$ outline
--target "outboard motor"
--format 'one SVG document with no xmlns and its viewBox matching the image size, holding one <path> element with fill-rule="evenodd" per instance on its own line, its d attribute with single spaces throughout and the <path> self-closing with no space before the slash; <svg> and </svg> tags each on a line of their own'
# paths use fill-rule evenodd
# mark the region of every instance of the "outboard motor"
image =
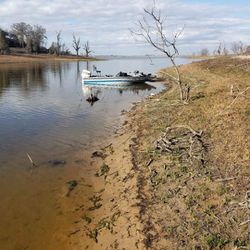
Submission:
<svg viewBox="0 0 250 250">
<path fill-rule="evenodd" d="M 83 70 L 81 75 L 83 79 L 88 78 L 91 76 L 91 72 L 87 70 Z"/>
</svg>

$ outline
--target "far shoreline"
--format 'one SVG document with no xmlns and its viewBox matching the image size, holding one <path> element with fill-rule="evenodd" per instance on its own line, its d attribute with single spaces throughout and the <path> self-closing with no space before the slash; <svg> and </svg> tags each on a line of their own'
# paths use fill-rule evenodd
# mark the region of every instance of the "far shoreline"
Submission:
<svg viewBox="0 0 250 250">
<path fill-rule="evenodd" d="M 94 57 L 74 56 L 69 56 L 63 55 L 57 56 L 53 55 L 41 54 L 36 55 L 34 54 L 11 54 L 7 55 L 0 55 L 0 65 L 6 64 L 19 63 L 37 62 L 54 61 L 95 61 L 100 59 L 92 58 Z"/>
</svg>

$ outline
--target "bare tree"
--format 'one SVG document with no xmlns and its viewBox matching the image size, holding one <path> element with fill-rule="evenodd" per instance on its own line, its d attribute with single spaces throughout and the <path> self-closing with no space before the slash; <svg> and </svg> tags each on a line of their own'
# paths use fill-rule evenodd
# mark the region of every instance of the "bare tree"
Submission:
<svg viewBox="0 0 250 250">
<path fill-rule="evenodd" d="M 233 42 L 231 46 L 231 49 L 234 54 L 238 54 L 238 46 L 237 42 Z"/>
<path fill-rule="evenodd" d="M 239 54 L 244 54 L 246 49 L 243 43 L 244 42 L 238 41 L 240 42 L 233 42 L 231 46 L 231 48 L 234 54 L 241 55 Z"/>
<path fill-rule="evenodd" d="M 175 75 L 168 75 L 178 86 L 179 90 L 180 100 L 186 103 L 189 101 L 190 87 L 189 83 L 184 83 L 182 79 L 179 67 L 176 63 L 176 58 L 179 54 L 177 47 L 177 40 L 180 36 L 182 34 L 182 30 L 172 33 L 166 25 L 166 17 L 161 15 L 161 11 L 155 5 L 149 10 L 144 8 L 144 14 L 142 18 L 137 22 L 137 30 L 131 30 L 132 34 L 138 37 L 142 37 L 146 42 L 162 53 L 166 55 L 166 56 L 171 62 L 175 72 Z"/>
<path fill-rule="evenodd" d="M 203 48 L 200 53 L 202 57 L 203 56 L 208 56 L 209 54 L 209 52 L 207 48 Z"/>
<path fill-rule="evenodd" d="M 225 45 L 224 46 L 223 51 L 223 55 L 227 56 L 229 53 L 229 52 Z"/>
<path fill-rule="evenodd" d="M 88 57 L 89 57 L 89 56 L 93 51 L 90 50 L 90 45 L 88 41 L 84 44 L 84 46 L 85 56 Z"/>
<path fill-rule="evenodd" d="M 220 42 L 218 47 L 217 50 L 217 55 L 222 55 L 223 49 L 222 43 Z"/>
<path fill-rule="evenodd" d="M 55 42 L 52 42 L 51 46 L 49 48 L 49 53 L 52 54 L 56 55 L 56 47 L 57 47 Z"/>
<path fill-rule="evenodd" d="M 13 33 L 17 37 L 20 44 L 22 48 L 24 48 L 26 44 L 27 40 L 27 38 L 32 30 L 32 26 L 23 22 L 19 22 L 21 23 L 16 23 L 11 26 L 11 33 Z"/>
<path fill-rule="evenodd" d="M 26 41 L 26 47 L 25 48 L 27 53 L 32 53 L 33 51 L 33 43 L 32 36 L 27 36 Z"/>
<path fill-rule="evenodd" d="M 250 46 L 247 46 L 245 50 L 245 54 L 250 55 Z"/>
<path fill-rule="evenodd" d="M 39 25 L 34 25 L 30 35 L 32 42 L 32 47 L 33 51 L 37 53 L 38 52 L 40 51 L 41 46 L 45 43 L 45 39 L 47 39 L 46 34 L 46 29 Z"/>
<path fill-rule="evenodd" d="M 224 41 L 222 42 L 220 42 L 217 49 L 215 49 L 214 54 L 217 55 L 228 55 L 228 53 L 229 53 L 227 49 Z"/>
<path fill-rule="evenodd" d="M 11 26 L 11 33 L 16 36 L 18 40 L 21 47 L 24 48 L 26 47 L 27 52 L 39 52 L 42 45 L 45 41 L 46 37 L 46 29 L 39 25 L 34 25 L 33 27 L 30 25 L 23 22 L 19 23 L 16 23 Z"/>
<path fill-rule="evenodd" d="M 57 56 L 60 55 L 61 51 L 62 44 L 61 39 L 61 31 L 62 30 L 56 32 L 56 41 L 57 39 L 56 44 L 56 54 Z"/>
<path fill-rule="evenodd" d="M 6 32 L 4 30 L 0 29 L 0 54 L 7 54 L 9 52 L 9 48 L 6 38 Z"/>
<path fill-rule="evenodd" d="M 70 53 L 69 49 L 67 48 L 65 43 L 62 43 L 61 35 L 61 31 L 57 31 L 56 34 L 56 41 L 54 42 L 52 42 L 51 46 L 49 48 L 49 53 L 52 54 L 57 55 L 55 56 L 64 55 L 69 55 Z"/>
<path fill-rule="evenodd" d="M 239 54 L 244 54 L 245 52 L 245 46 L 242 41 L 239 41 L 238 44 L 239 50 Z"/>
<path fill-rule="evenodd" d="M 61 55 L 70 55 L 70 52 L 68 48 L 64 42 L 61 46 Z"/>
<path fill-rule="evenodd" d="M 81 47 L 80 44 L 80 36 L 78 39 L 76 38 L 74 32 L 73 34 L 73 44 L 72 45 L 74 49 L 76 52 L 77 56 L 79 56 L 79 51 Z"/>
</svg>

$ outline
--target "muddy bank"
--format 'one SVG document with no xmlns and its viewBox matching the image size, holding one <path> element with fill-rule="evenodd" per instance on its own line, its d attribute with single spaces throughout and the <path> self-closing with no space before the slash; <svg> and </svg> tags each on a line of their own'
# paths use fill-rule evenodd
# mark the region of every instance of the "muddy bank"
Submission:
<svg viewBox="0 0 250 250">
<path fill-rule="evenodd" d="M 107 157 L 98 159 L 99 172 L 93 177 L 93 183 L 101 183 L 96 190 L 96 194 L 89 196 L 90 207 L 84 217 L 84 221 L 81 228 L 84 239 L 81 244 L 87 249 L 247 249 L 250 243 L 249 202 L 250 178 L 249 163 L 250 133 L 249 129 L 250 119 L 249 93 L 250 71 L 249 64 L 239 59 L 225 58 L 218 58 L 182 66 L 181 71 L 186 80 L 192 83 L 191 101 L 187 106 L 179 103 L 177 90 L 173 86 L 171 90 L 149 98 L 136 106 L 127 115 L 127 120 L 117 136 L 115 142 L 104 150 Z"/>
</svg>

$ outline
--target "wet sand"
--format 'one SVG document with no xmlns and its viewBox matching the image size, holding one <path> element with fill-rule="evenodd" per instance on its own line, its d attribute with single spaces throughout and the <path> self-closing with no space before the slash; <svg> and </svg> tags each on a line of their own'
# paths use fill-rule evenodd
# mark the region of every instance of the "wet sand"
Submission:
<svg viewBox="0 0 250 250">
<path fill-rule="evenodd" d="M 0 236 L 0 243 L 1 249 L 9 250 L 18 249 L 78 249 L 78 239 L 75 238 L 77 229 L 82 226 L 82 220 L 81 218 L 88 203 L 88 194 L 95 192 L 93 185 L 91 176 L 93 175 L 94 167 L 91 162 L 90 153 L 85 153 L 81 152 L 68 161 L 66 166 L 55 166 L 49 167 L 40 165 L 36 167 L 31 168 L 27 161 L 27 170 L 25 173 L 22 168 L 20 171 L 14 170 L 13 176 L 8 168 L 8 174 L 1 170 L 2 187 L 0 191 L 1 201 L 5 206 L 0 206 L 0 214 L 4 215 L 1 219 Z M 69 186 L 68 182 L 72 180 L 77 181 L 77 185 L 73 190 L 69 192 Z"/>
<path fill-rule="evenodd" d="M 123 249 L 143 249 L 142 240 L 142 225 L 138 216 L 140 214 L 138 191 L 137 174 L 134 168 L 133 162 L 129 148 L 130 147 L 132 134 L 128 133 L 122 134 L 121 130 L 119 134 L 114 141 L 104 152 L 108 154 L 107 158 L 99 161 L 99 167 L 106 163 L 110 168 L 110 170 L 102 176 L 92 176 L 93 182 L 96 192 L 92 194 L 90 198 L 97 197 L 102 207 L 92 210 L 93 203 L 87 210 L 87 216 L 91 221 L 83 220 L 84 226 L 81 230 L 82 238 L 79 238 L 82 242 L 81 246 L 86 249 L 120 249 L 119 246 Z"/>
</svg>

